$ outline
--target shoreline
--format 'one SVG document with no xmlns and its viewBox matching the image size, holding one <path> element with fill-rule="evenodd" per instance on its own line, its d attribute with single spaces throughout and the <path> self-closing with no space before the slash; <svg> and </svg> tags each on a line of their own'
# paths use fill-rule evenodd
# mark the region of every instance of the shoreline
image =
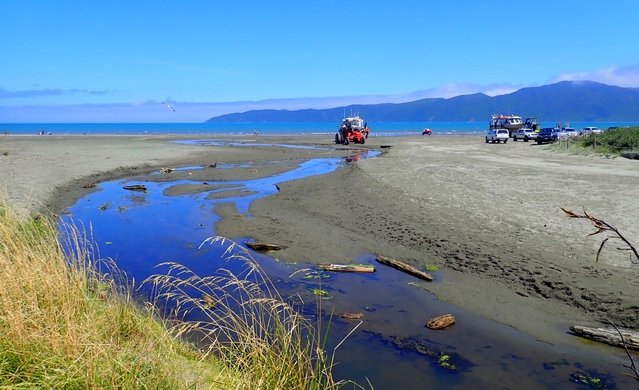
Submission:
<svg viewBox="0 0 639 390">
<path fill-rule="evenodd" d="M 561 206 L 580 212 L 582 204 L 592 214 L 618 227 L 634 243 L 639 234 L 631 216 L 637 215 L 634 200 L 639 194 L 639 175 L 632 160 L 609 160 L 596 156 L 573 156 L 522 143 L 485 146 L 477 136 L 440 137 L 374 137 L 364 147 L 380 150 L 382 144 L 394 144 L 384 155 L 360 161 L 327 175 L 285 183 L 277 194 L 253 202 L 249 212 L 255 218 L 249 219 L 228 207 L 217 207 L 224 220 L 216 225 L 217 233 L 232 239 L 241 228 L 242 235 L 290 246 L 277 255 L 283 260 L 309 262 L 342 262 L 364 252 L 391 255 L 418 266 L 435 265 L 445 270 L 443 280 L 427 288 L 440 299 L 488 319 L 503 323 L 548 342 L 585 347 L 576 337 L 565 337 L 567 323 L 595 323 L 604 312 L 620 325 L 638 327 L 634 298 L 639 290 L 638 269 L 624 266 L 624 259 L 611 248 L 602 253 L 598 270 L 594 268 L 594 255 L 601 241 L 585 237 L 593 228 L 586 223 L 568 220 L 557 207 Z M 34 213 L 46 209 L 56 214 L 93 189 L 81 188 L 89 181 L 99 182 L 152 172 L 163 166 L 199 165 L 208 162 L 270 161 L 284 158 L 293 161 L 323 156 L 348 155 L 349 150 L 320 150 L 268 147 L 206 147 L 166 142 L 178 139 L 201 139 L 201 136 L 93 136 L 85 137 L 0 137 L 0 160 L 5 168 L 0 184 L 7 187 L 9 200 Z M 336 147 L 325 136 L 259 136 L 262 141 Z M 540 208 L 543 197 L 562 195 L 565 203 Z M 502 174 L 491 175 L 488 167 L 507 165 Z M 543 244 L 539 246 L 530 237 L 543 237 Z M 528 192 L 543 194 L 541 202 Z M 534 171 L 535 167 L 550 168 L 546 171 Z M 237 140 L 254 139 L 249 134 Z M 497 196 L 500 202 L 486 201 Z M 334 245 L 336 240 L 348 245 Z M 588 182 L 598 183 L 593 189 Z"/>
</svg>

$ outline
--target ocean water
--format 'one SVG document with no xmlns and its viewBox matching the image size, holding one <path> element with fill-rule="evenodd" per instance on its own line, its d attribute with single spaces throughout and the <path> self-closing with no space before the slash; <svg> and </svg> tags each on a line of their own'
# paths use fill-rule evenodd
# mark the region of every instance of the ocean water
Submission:
<svg viewBox="0 0 639 390">
<path fill-rule="evenodd" d="M 0 124 L 0 134 L 7 132 L 11 134 L 29 134 L 36 135 L 44 130 L 44 134 L 61 135 L 108 134 L 134 134 L 217 135 L 231 134 L 238 135 L 252 135 L 255 130 L 264 135 L 333 134 L 337 129 L 338 123 L 184 123 L 180 124 L 166 123 L 89 123 L 85 124 L 69 123 L 58 123 L 54 124 Z M 420 135 L 424 127 L 432 130 L 434 135 L 479 135 L 485 133 L 488 129 L 488 121 L 471 123 L 465 122 L 400 122 L 382 123 L 368 122 L 372 136 L 391 136 Z M 589 126 L 595 126 L 604 129 L 613 126 L 619 126 L 639 125 L 639 123 L 617 122 L 574 122 L 569 125 L 577 130 Z M 541 127 L 554 127 L 556 122 L 541 122 Z"/>
</svg>

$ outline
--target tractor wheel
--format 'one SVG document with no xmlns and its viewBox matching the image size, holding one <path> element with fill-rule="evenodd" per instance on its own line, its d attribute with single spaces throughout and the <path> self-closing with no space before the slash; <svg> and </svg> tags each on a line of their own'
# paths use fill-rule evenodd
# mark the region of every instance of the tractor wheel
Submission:
<svg viewBox="0 0 639 390">
<path fill-rule="evenodd" d="M 343 145 L 347 145 L 349 144 L 349 140 L 347 136 L 345 138 L 344 136 Z"/>
<path fill-rule="evenodd" d="M 340 135 L 341 134 L 337 133 L 335 135 L 335 142 L 336 144 L 340 144 L 341 143 L 340 140 Z"/>
<path fill-rule="evenodd" d="M 361 144 L 363 144 L 361 145 L 365 144 L 365 139 L 366 138 L 362 137 L 360 143 Z"/>
</svg>

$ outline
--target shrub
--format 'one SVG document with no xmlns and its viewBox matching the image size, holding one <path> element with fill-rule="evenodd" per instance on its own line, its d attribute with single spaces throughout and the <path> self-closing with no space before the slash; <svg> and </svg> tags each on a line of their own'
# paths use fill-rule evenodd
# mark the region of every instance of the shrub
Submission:
<svg viewBox="0 0 639 390">
<path fill-rule="evenodd" d="M 590 134 L 581 141 L 581 147 L 593 147 L 596 141 L 596 146 L 602 149 L 597 151 L 617 152 L 639 148 L 639 127 L 635 126 L 628 126 L 604 131 L 600 134 Z"/>
</svg>

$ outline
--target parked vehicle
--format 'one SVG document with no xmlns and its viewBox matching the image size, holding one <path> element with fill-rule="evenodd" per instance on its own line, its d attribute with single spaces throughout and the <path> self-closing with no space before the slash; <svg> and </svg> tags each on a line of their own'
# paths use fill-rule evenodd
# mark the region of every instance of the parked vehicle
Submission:
<svg viewBox="0 0 639 390">
<path fill-rule="evenodd" d="M 422 131 L 422 135 L 432 135 L 432 130 L 428 129 L 430 128 L 426 128 Z"/>
<path fill-rule="evenodd" d="M 487 143 L 491 142 L 492 143 L 501 143 L 499 142 L 507 143 L 507 142 L 509 138 L 509 131 L 506 129 L 493 129 L 488 132 L 486 136 L 485 141 Z"/>
<path fill-rule="evenodd" d="M 599 134 L 603 131 L 602 130 L 596 127 L 584 127 L 579 133 L 579 135 L 586 135 L 595 134 Z"/>
<path fill-rule="evenodd" d="M 511 133 L 518 130 L 524 126 L 524 122 L 520 116 L 512 115 L 491 115 L 491 121 L 489 124 L 489 130 L 500 129 L 507 129 L 510 137 Z"/>
<path fill-rule="evenodd" d="M 521 128 L 523 129 L 519 129 L 516 133 L 513 133 L 513 141 L 522 140 L 524 140 L 524 142 L 528 142 L 530 140 L 536 140 L 538 133 L 536 132 L 531 128 Z"/>
<path fill-rule="evenodd" d="M 335 143 L 347 145 L 351 142 L 363 144 L 365 143 L 365 139 L 368 138 L 369 130 L 367 123 L 362 120 L 358 115 L 357 116 L 344 118 L 335 135 Z"/>
<path fill-rule="evenodd" d="M 523 128 L 531 129 L 535 131 L 536 132 L 538 132 L 539 128 L 540 128 L 539 119 L 536 117 L 527 117 L 524 122 Z"/>
<path fill-rule="evenodd" d="M 543 128 L 537 133 L 537 137 L 536 140 L 537 144 L 549 143 L 557 141 L 558 137 L 557 133 L 554 128 Z"/>
</svg>

